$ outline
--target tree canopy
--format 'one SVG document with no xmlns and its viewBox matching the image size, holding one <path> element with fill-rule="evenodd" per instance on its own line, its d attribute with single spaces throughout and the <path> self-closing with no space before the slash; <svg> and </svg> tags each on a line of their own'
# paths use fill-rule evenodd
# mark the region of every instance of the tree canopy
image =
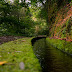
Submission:
<svg viewBox="0 0 72 72">
<path fill-rule="evenodd" d="M 42 22 L 43 24 L 45 19 L 46 20 L 46 24 L 44 26 L 44 29 L 41 29 L 41 31 L 44 30 L 48 29 L 47 30 L 46 32 L 48 33 L 50 28 L 51 28 L 51 26 L 55 21 L 56 14 L 57 12 L 60 8 L 60 6 L 62 6 L 66 3 L 70 1 L 71 0 L 64 1 L 66 0 L 29 0 L 29 2 L 26 1 L 28 0 L 20 0 L 22 1 L 18 0 L 14 0 L 14 2 L 12 3 L 8 1 L 10 0 L 1 0 L 0 3 L 0 34 L 10 35 L 13 34 L 24 35 L 28 36 L 32 36 L 34 34 L 36 27 L 36 26 L 40 25 L 40 27 L 43 28 L 41 25 L 43 25 Z"/>
</svg>

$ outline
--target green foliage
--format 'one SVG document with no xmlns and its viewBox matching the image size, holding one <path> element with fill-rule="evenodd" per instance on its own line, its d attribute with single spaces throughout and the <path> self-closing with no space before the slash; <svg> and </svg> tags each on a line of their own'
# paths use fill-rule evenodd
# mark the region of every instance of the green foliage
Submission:
<svg viewBox="0 0 72 72">
<path fill-rule="evenodd" d="M 55 17 L 57 16 L 59 10 L 62 9 L 68 3 L 70 2 L 70 0 L 67 0 L 65 1 L 65 0 L 50 0 L 51 1 L 47 0 L 45 3 L 42 9 L 41 9 L 41 11 L 40 11 L 38 16 L 39 18 L 44 19 L 46 20 L 49 30 L 49 32 L 50 32 L 50 29 L 55 26 L 53 26 L 54 23 L 57 24 L 57 22 L 56 21 L 57 19 L 59 20 L 58 18 Z M 59 31 L 61 27 L 59 29 L 57 28 L 57 33 L 61 31 Z M 64 13 L 62 16 L 64 16 L 65 12 Z M 61 15 L 63 12 L 61 11 Z M 51 34 L 52 32 L 48 34 Z M 66 8 L 65 9 L 66 10 Z M 54 29 L 54 28 L 53 28 Z M 54 32 L 54 31 L 53 31 Z"/>
<path fill-rule="evenodd" d="M 19 3 L 19 0 L 14 0 L 14 3 L 4 2 L 6 1 L 2 0 L 0 3 L 0 14 L 1 12 L 0 19 L 0 29 L 1 33 L 0 34 L 2 35 L 6 35 L 4 34 L 9 35 L 13 35 L 11 34 L 15 35 L 13 34 L 17 35 L 32 36 L 33 36 L 36 30 L 35 28 L 38 24 L 40 28 L 38 33 L 42 35 L 42 34 L 46 34 L 48 33 L 49 35 L 49 31 L 53 24 L 54 24 L 56 16 L 58 10 L 62 7 L 68 2 L 71 2 L 68 0 L 66 2 L 63 0 L 50 0 L 50 1 L 48 0 L 44 1 L 46 0 L 30 0 L 31 2 L 31 8 L 29 8 L 30 3 L 26 3 L 25 1 L 27 0 L 22 1 L 24 0 L 21 0 L 21 3 Z M 37 5 L 38 3 L 42 4 L 42 5 L 38 7 Z M 42 23 L 46 23 L 45 25 Z M 43 21 L 44 19 L 45 21 L 45 22 Z M 43 2 L 45 1 L 45 3 Z"/>
<path fill-rule="evenodd" d="M 34 54 L 33 50 L 32 49 L 31 43 L 30 42 L 32 38 L 22 38 L 24 39 L 20 39 L 13 41 L 0 45 L 0 54 L 1 58 L 0 56 L 0 61 L 7 61 L 7 64 L 2 66 L 0 66 L 0 71 L 3 72 L 40 72 L 41 70 L 40 64 L 39 64 L 38 60 Z M 24 62 L 25 68 L 24 70 L 21 70 L 19 66 L 20 62 Z"/>
<path fill-rule="evenodd" d="M 66 23 L 67 32 L 70 33 L 71 30 L 72 18 L 69 18 Z"/>
<path fill-rule="evenodd" d="M 32 36 L 32 34 L 33 32 L 32 29 L 33 27 L 34 22 L 31 20 L 30 15 L 31 17 L 30 12 L 28 6 L 26 3 L 19 3 L 18 0 L 15 2 L 13 3 L 15 4 L 4 3 L 6 2 L 0 2 L 0 7 L 1 5 L 0 10 L 1 13 L 0 18 L 0 31 L 1 31 L 0 35 L 21 35 L 28 36 Z M 30 32 L 28 31 L 32 31 Z"/>
</svg>

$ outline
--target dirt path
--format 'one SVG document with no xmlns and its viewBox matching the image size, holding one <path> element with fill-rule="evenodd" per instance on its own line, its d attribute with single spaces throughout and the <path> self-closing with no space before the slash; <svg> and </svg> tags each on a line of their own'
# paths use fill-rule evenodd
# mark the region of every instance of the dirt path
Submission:
<svg viewBox="0 0 72 72">
<path fill-rule="evenodd" d="M 0 44 L 2 44 L 6 42 L 13 41 L 20 38 L 24 38 L 24 36 L 0 36 Z"/>
</svg>

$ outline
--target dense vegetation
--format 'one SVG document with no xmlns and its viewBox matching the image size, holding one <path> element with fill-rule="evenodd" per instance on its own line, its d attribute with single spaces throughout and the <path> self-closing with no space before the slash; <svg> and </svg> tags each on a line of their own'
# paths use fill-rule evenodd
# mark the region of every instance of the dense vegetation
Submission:
<svg viewBox="0 0 72 72">
<path fill-rule="evenodd" d="M 29 8 L 27 4 L 23 2 L 19 3 L 17 0 L 13 2 L 15 3 L 12 4 L 8 2 L 6 2 L 2 0 L 1 2 L 0 0 L 0 15 L 1 13 L 0 18 L 0 35 L 19 35 L 30 36 L 32 32 L 32 29 L 34 25 L 34 23 L 31 19 L 30 16 L 31 16 Z"/>
<path fill-rule="evenodd" d="M 1 0 L 0 3 L 0 35 L 17 35 L 30 36 L 43 35 L 47 35 L 53 37 L 58 36 L 56 37 L 64 38 L 69 36 L 70 40 L 71 38 L 72 30 L 71 32 L 72 26 L 71 28 L 72 22 L 72 18 L 70 18 L 72 13 L 70 9 L 71 9 L 72 5 L 72 2 L 69 0 L 64 1 L 66 0 L 29 0 L 29 2 L 26 2 L 26 0 L 22 1 L 24 0 L 21 0 L 21 2 L 18 0 L 14 0 L 14 2 L 12 3 L 7 0 L 8 1 Z M 64 21 L 62 20 L 67 19 Z"/>
<path fill-rule="evenodd" d="M 22 36 L 20 35 L 27 36 L 34 36 L 38 34 L 38 31 L 41 31 L 41 28 L 43 31 L 45 27 L 43 27 L 44 24 L 42 23 L 45 23 L 45 20 L 38 19 L 40 20 L 38 21 L 39 20 L 35 21 L 35 17 L 37 16 L 39 11 L 40 11 L 41 7 L 37 7 L 35 4 L 36 4 L 34 0 L 34 6 L 33 5 L 33 1 L 31 4 L 31 8 L 30 5 L 29 7 L 30 3 L 26 3 L 25 0 L 20 2 L 18 1 L 20 0 L 14 0 L 14 2 L 12 3 L 8 1 L 1 0 L 0 3 L 0 35 L 15 35 L 19 36 L 17 35 Z M 44 32 L 39 32 L 41 34 Z M 41 27 L 39 30 L 40 25 Z"/>
<path fill-rule="evenodd" d="M 50 33 L 51 37 L 54 37 L 60 39 L 64 39 L 68 41 L 72 41 L 72 2 L 66 4 L 58 10 L 56 14 L 55 21 L 51 27 L 50 29 Z"/>
</svg>

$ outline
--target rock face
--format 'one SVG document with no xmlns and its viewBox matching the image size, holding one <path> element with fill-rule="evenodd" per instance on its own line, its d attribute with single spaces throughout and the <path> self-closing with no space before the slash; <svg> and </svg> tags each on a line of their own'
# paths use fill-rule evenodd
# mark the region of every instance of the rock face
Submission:
<svg viewBox="0 0 72 72">
<path fill-rule="evenodd" d="M 53 24 L 51 24 L 49 32 L 50 36 L 50 37 L 54 38 L 68 41 L 72 41 L 72 2 L 67 2 L 69 3 L 64 4 L 64 6 L 60 6 L 60 8 L 57 12 L 56 14 L 55 21 Z M 64 2 L 63 1 L 63 3 L 64 3 Z M 54 14 L 55 14 L 55 13 L 54 12 Z"/>
<path fill-rule="evenodd" d="M 45 38 L 46 40 L 46 37 L 39 36 L 34 38 L 31 40 L 32 47 L 36 41 L 40 39 Z"/>
</svg>

